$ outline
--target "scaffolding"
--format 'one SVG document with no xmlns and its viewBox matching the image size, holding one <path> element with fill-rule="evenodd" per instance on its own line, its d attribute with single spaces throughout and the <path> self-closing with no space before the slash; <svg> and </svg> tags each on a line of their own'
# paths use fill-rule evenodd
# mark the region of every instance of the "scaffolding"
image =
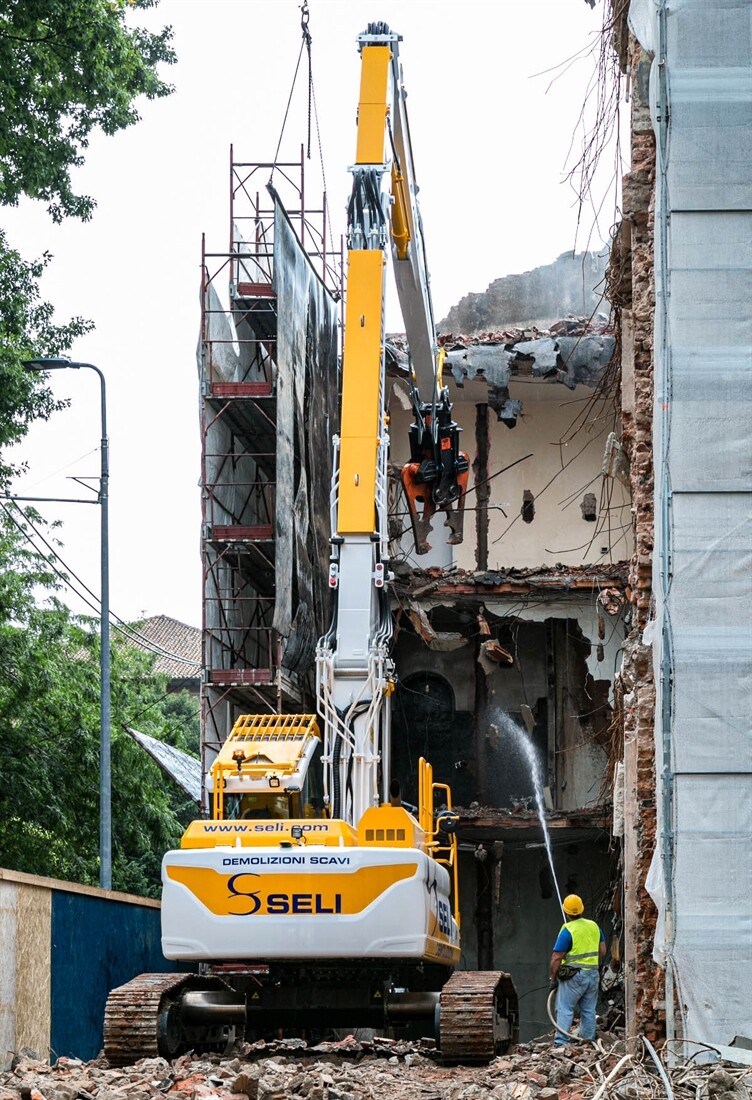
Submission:
<svg viewBox="0 0 752 1100">
<path fill-rule="evenodd" d="M 275 281 L 275 220 L 281 207 L 304 253 L 334 301 L 343 295 L 342 243 L 336 253 L 327 239 L 326 195 L 316 210 L 306 207 L 304 152 L 296 162 L 237 162 L 230 148 L 230 245 L 226 252 L 208 252 L 202 238 L 201 327 L 199 358 L 202 458 L 201 462 L 203 610 L 202 621 L 202 770 L 204 775 L 239 714 L 300 709 L 307 697 L 305 680 L 281 666 L 281 639 L 274 628 L 278 525 L 290 518 L 276 516 L 279 446 L 277 425 L 278 341 L 278 298 Z"/>
</svg>

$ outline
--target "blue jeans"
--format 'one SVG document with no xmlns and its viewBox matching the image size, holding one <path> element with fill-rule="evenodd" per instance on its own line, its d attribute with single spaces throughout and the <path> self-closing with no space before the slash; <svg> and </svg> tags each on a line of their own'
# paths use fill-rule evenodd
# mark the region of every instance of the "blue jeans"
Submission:
<svg viewBox="0 0 752 1100">
<path fill-rule="evenodd" d="M 571 979 L 558 984 L 556 1004 L 556 1014 L 557 1028 L 570 1033 L 575 1010 L 579 1005 L 580 1019 L 579 1034 L 582 1039 L 594 1039 L 596 1032 L 596 1008 L 599 984 L 598 969 L 577 971 Z M 555 1046 L 565 1045 L 570 1041 L 558 1030 L 555 1039 Z"/>
</svg>

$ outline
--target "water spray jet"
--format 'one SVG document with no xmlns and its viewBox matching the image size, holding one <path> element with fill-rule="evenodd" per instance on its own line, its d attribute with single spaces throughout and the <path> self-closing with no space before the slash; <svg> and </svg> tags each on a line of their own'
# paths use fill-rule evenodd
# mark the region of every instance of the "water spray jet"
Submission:
<svg viewBox="0 0 752 1100">
<path fill-rule="evenodd" d="M 563 907 L 563 902 L 554 867 L 552 847 L 546 817 L 546 791 L 550 803 L 550 792 L 548 788 L 544 789 L 540 774 L 539 764 L 532 738 L 535 725 L 535 721 L 531 708 L 524 703 L 520 709 L 527 732 L 518 725 L 504 712 L 499 712 L 499 718 L 503 727 L 516 741 L 521 748 L 528 765 L 533 783 L 535 800 L 544 838 L 544 842 L 552 879 L 562 916 L 566 920 Z M 498 731 L 498 727 L 494 724 L 493 728 Z"/>
</svg>

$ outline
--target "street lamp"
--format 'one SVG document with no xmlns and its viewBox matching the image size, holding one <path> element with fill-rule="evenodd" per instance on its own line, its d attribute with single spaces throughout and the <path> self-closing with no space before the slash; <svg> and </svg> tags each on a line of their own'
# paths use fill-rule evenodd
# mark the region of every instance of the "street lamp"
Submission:
<svg viewBox="0 0 752 1100">
<path fill-rule="evenodd" d="M 99 375 L 101 399 L 101 466 L 98 502 L 101 506 L 101 598 L 100 621 L 100 887 L 109 890 L 112 886 L 112 824 L 111 811 L 110 654 L 109 590 L 108 483 L 109 478 L 108 459 L 108 443 L 106 421 L 106 389 L 104 375 L 98 367 L 90 363 L 71 361 L 61 357 L 31 359 L 23 362 L 26 370 L 38 372 L 62 369 L 91 369 Z"/>
</svg>

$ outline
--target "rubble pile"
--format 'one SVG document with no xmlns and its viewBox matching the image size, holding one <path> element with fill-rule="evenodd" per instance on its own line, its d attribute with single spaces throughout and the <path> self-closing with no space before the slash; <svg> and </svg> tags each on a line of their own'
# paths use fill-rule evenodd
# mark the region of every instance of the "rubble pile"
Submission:
<svg viewBox="0 0 752 1100">
<path fill-rule="evenodd" d="M 170 1063 L 161 1058 L 141 1060 L 131 1067 L 111 1068 L 103 1057 L 88 1063 L 61 1057 L 54 1066 L 25 1052 L 14 1056 L 0 1070 L 0 1100 L 158 1100 L 161 1096 L 179 1100 L 347 1100 L 551 1100 L 639 1100 L 643 1097 L 666 1097 L 670 1100 L 752 1100 L 752 1068 L 720 1063 L 697 1065 L 693 1060 L 660 1069 L 647 1053 L 627 1054 L 624 1042 L 605 1036 L 593 1044 L 576 1044 L 554 1049 L 549 1038 L 523 1044 L 484 1067 L 442 1066 L 432 1043 L 381 1039 L 360 1042 L 350 1035 L 342 1041 L 309 1046 L 302 1040 L 292 1039 L 239 1045 L 230 1056 L 185 1054 Z"/>
<path fill-rule="evenodd" d="M 597 335 L 612 334 L 613 330 L 609 317 L 603 314 L 598 314 L 592 317 L 572 316 L 552 322 L 546 329 L 536 325 L 522 326 L 512 326 L 468 333 L 441 332 L 438 338 L 439 345 L 449 348 L 456 345 L 469 346 L 484 344 L 500 344 L 512 346 L 522 342 L 542 339 L 547 337 Z"/>
</svg>

